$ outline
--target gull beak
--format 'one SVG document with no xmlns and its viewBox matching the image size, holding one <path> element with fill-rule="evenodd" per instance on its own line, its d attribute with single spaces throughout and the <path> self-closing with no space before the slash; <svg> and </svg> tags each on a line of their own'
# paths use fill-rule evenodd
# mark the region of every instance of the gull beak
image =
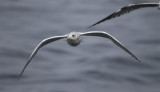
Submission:
<svg viewBox="0 0 160 92">
<path fill-rule="evenodd" d="M 69 39 L 68 35 L 66 39 L 68 40 Z"/>
</svg>

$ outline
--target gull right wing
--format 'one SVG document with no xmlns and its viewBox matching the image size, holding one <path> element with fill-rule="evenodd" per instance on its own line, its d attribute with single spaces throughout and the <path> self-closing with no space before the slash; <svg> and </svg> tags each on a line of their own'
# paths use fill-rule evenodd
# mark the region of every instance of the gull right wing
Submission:
<svg viewBox="0 0 160 92">
<path fill-rule="evenodd" d="M 107 38 L 111 40 L 112 42 L 125 51 L 133 57 L 138 61 L 140 62 L 140 60 L 133 54 L 125 47 L 115 38 L 109 34 L 105 32 L 101 31 L 91 31 L 89 32 L 81 33 L 81 35 L 88 36 L 97 36 Z"/>
</svg>

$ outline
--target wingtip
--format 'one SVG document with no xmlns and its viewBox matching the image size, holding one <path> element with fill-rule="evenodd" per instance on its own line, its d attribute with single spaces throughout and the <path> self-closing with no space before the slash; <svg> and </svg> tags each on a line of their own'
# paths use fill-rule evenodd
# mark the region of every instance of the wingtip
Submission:
<svg viewBox="0 0 160 92">
<path fill-rule="evenodd" d="M 135 58 L 138 62 L 142 62 L 137 58 L 135 56 Z"/>
<path fill-rule="evenodd" d="M 131 56 L 134 58 L 139 62 L 142 62 L 135 56 Z"/>
<path fill-rule="evenodd" d="M 87 28 L 90 28 L 102 22 L 98 22 L 94 24 L 93 24 Z"/>
<path fill-rule="evenodd" d="M 138 62 L 141 62 L 139 59 Z"/>
<path fill-rule="evenodd" d="M 18 80 L 20 80 L 20 77 L 18 77 Z"/>
<path fill-rule="evenodd" d="M 88 29 L 96 25 L 97 24 L 94 24 L 90 26 L 89 25 Z"/>
<path fill-rule="evenodd" d="M 21 72 L 18 78 L 19 81 L 22 76 L 26 67 L 26 65 Z"/>
<path fill-rule="evenodd" d="M 19 81 L 21 77 L 18 77 L 18 79 Z"/>
<path fill-rule="evenodd" d="M 21 73 L 18 77 L 18 80 L 20 80 L 22 76 L 22 75 Z"/>
</svg>

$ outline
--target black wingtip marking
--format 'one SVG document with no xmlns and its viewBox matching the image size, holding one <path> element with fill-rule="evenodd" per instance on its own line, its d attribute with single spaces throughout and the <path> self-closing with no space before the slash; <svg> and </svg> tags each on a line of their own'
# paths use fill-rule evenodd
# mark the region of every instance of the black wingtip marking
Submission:
<svg viewBox="0 0 160 92">
<path fill-rule="evenodd" d="M 18 78 L 19 81 L 20 79 L 21 78 L 23 73 L 25 69 L 23 69 Z"/>
<path fill-rule="evenodd" d="M 92 25 L 87 28 L 90 28 L 100 23 L 96 23 Z"/>
<path fill-rule="evenodd" d="M 18 78 L 19 81 L 22 76 L 22 73 L 21 73 Z"/>
<path fill-rule="evenodd" d="M 135 56 L 131 56 L 134 57 L 138 62 L 142 62 Z"/>
<path fill-rule="evenodd" d="M 135 59 L 139 61 L 137 62 L 142 62 L 137 58 Z"/>
<path fill-rule="evenodd" d="M 100 21 L 95 23 L 96 24 L 93 24 L 87 28 L 90 28 L 94 26 L 103 22 L 107 19 L 105 18 L 101 20 Z"/>
</svg>

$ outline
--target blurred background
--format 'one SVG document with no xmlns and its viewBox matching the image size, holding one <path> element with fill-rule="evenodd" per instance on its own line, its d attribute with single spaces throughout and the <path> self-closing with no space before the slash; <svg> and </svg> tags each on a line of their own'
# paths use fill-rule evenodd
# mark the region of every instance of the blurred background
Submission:
<svg viewBox="0 0 160 92">
<path fill-rule="evenodd" d="M 102 23 L 88 30 L 87 27 L 119 9 L 120 8 L 131 3 L 144 2 L 152 1 L 154 0 L 0 0 L 0 92 L 160 92 L 160 20 L 160 11 L 156 8 L 146 8 L 137 10 L 122 16 Z M 76 47 L 72 47 L 67 44 L 65 38 L 56 42 L 48 44 L 48 45 L 42 48 L 26 69 L 21 79 L 18 81 L 18 77 L 34 48 L 38 45 L 40 41 L 48 37 L 66 34 L 73 31 L 85 32 L 88 31 L 96 31 L 98 30 L 108 32 L 116 38 L 142 61 L 141 63 L 138 62 L 124 51 L 115 45 L 108 39 L 97 37 L 83 37 L 80 45 Z M 158 0 L 153 1 L 158 2 Z"/>
</svg>

